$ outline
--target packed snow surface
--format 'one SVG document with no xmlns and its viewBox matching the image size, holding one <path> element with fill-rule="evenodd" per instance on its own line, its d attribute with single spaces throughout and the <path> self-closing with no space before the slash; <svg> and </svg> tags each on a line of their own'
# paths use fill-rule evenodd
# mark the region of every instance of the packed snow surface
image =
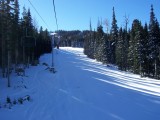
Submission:
<svg viewBox="0 0 160 120">
<path fill-rule="evenodd" d="M 40 59 L 40 64 L 37 66 L 32 66 L 26 69 L 26 74 L 24 77 L 18 76 L 14 73 L 12 73 L 11 82 L 12 87 L 8 88 L 7 87 L 6 79 L 0 77 L 0 120 L 160 120 L 160 80 L 158 80 L 147 78 L 142 78 L 138 75 L 136 75 L 126 72 L 119 71 L 116 67 L 109 65 L 104 65 L 100 63 L 86 57 L 83 53 L 83 48 L 78 48 L 64 47 L 57 50 L 55 48 L 53 58 L 56 73 L 53 73 L 48 70 L 46 64 L 50 66 L 52 65 L 52 54 L 47 54 L 43 55 Z M 24 96 L 29 95 L 31 99 L 30 101 L 24 101 L 22 105 L 18 103 L 15 105 L 11 105 L 10 109 L 5 106 L 7 95 L 12 101 L 21 97 L 26 97 Z"/>
</svg>

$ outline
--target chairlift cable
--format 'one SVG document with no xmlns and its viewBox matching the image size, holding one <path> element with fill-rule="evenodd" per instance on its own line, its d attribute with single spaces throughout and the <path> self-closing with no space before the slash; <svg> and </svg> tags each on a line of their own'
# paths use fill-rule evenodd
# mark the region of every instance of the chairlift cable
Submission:
<svg viewBox="0 0 160 120">
<path fill-rule="evenodd" d="M 56 23 L 57 29 L 57 33 L 58 31 L 58 24 L 56 11 L 55 4 L 54 0 L 53 0 L 53 4 L 55 16 Z"/>
<path fill-rule="evenodd" d="M 38 15 L 44 23 L 48 29 L 49 28 L 51 30 L 50 28 L 43 18 L 39 13 L 30 0 L 28 0 L 30 4 Z"/>
</svg>

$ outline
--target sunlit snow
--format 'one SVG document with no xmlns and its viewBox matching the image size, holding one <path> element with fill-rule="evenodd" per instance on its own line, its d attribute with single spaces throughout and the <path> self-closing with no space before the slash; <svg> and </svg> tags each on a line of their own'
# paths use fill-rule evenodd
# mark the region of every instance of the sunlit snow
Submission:
<svg viewBox="0 0 160 120">
<path fill-rule="evenodd" d="M 119 71 L 115 66 L 105 65 L 92 59 L 87 58 L 83 53 L 83 48 L 78 48 L 64 47 L 57 50 L 56 48 L 54 51 L 54 66 L 57 72 L 55 74 L 50 72 L 47 67 L 42 64 L 46 63 L 51 67 L 52 59 L 52 54 L 47 54 L 43 55 L 40 59 L 40 64 L 26 69 L 26 77 L 18 76 L 12 72 L 11 88 L 6 88 L 7 84 L 5 79 L 0 78 L 0 120 L 160 120 L 160 81 L 158 80 L 147 78 L 142 78 L 138 75 L 135 75 L 131 73 Z M 13 102 L 13 100 L 25 96 L 28 95 L 31 97 L 31 101 L 25 101 L 21 106 L 20 104 L 12 105 L 10 109 L 4 106 L 5 105 L 7 96 L 9 96 Z"/>
</svg>

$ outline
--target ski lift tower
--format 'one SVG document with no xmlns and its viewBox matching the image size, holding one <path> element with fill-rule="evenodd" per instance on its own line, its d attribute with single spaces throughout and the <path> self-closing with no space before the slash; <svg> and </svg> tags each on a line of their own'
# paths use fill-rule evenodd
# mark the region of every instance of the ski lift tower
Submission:
<svg viewBox="0 0 160 120">
<path fill-rule="evenodd" d="M 54 50 L 53 52 L 54 48 L 55 36 L 57 33 L 51 33 L 50 36 L 51 34 L 51 39 L 52 51 L 52 62 L 50 72 L 51 70 L 54 74 L 55 73 L 54 62 L 54 52 L 53 54 Z"/>
</svg>

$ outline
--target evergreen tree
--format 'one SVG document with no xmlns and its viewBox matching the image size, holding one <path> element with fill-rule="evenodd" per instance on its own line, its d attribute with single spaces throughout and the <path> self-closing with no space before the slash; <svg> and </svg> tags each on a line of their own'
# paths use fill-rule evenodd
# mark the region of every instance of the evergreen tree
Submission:
<svg viewBox="0 0 160 120">
<path fill-rule="evenodd" d="M 138 69 L 140 69 L 139 65 L 140 67 L 140 62 L 141 52 L 140 54 L 141 50 L 140 52 L 141 48 L 140 50 L 141 47 L 140 42 L 142 38 L 141 29 L 142 31 L 141 26 L 141 22 L 139 20 L 135 19 L 133 22 L 131 32 L 131 36 L 129 44 L 129 51 L 128 56 L 129 60 L 128 65 L 129 63 L 129 70 L 130 70 L 137 74 L 141 71 Z"/>
<path fill-rule="evenodd" d="M 94 59 L 94 51 L 95 53 L 94 48 L 95 40 L 93 36 L 92 25 L 90 20 L 90 27 L 89 40 L 89 44 L 88 48 L 89 46 L 88 50 L 89 48 L 89 53 L 88 57 Z"/>
<path fill-rule="evenodd" d="M 124 50 L 123 48 L 124 52 L 123 50 L 124 54 L 124 58 L 123 63 L 124 67 L 123 65 L 123 70 L 125 70 L 125 72 L 128 68 L 128 53 L 129 49 L 128 51 L 129 47 L 129 43 L 130 35 L 130 31 L 131 30 L 127 31 L 127 26 L 126 28 L 123 33 L 124 33 L 124 37 L 125 35 L 124 40 L 125 38 L 124 43 Z"/>
<path fill-rule="evenodd" d="M 2 50 L 1 56 L 1 60 L 2 72 L 2 76 L 5 77 L 6 77 L 5 73 L 6 75 L 6 71 L 7 61 L 6 63 L 7 58 L 6 53 L 7 55 L 6 51 L 7 53 L 6 47 L 7 49 L 6 44 L 6 4 L 5 6 L 6 2 L 5 0 L 1 0 L 0 3 L 1 17 L 0 15 L 1 19 L 1 52 Z"/>
<path fill-rule="evenodd" d="M 27 34 L 27 36 L 33 36 L 33 29 L 34 31 L 33 26 L 33 21 L 32 23 L 33 20 L 31 14 L 30 9 L 28 9 L 26 22 Z"/>
<path fill-rule="evenodd" d="M 125 34 L 122 28 L 120 28 L 119 32 L 118 39 L 116 47 L 116 63 L 119 67 L 120 70 L 123 70 L 124 68 L 124 60 L 125 54 L 126 54 L 124 50 L 125 48 L 125 42 L 124 38 L 125 40 L 124 34 Z"/>
<path fill-rule="evenodd" d="M 102 61 L 102 55 L 103 55 L 102 51 L 102 47 L 103 43 L 102 45 L 104 37 L 103 27 L 101 25 L 97 27 L 96 41 L 95 48 L 95 55 L 94 55 L 96 60 L 98 61 Z"/>
<path fill-rule="evenodd" d="M 143 28 L 141 24 L 141 22 L 139 22 L 139 25 L 136 32 L 135 38 L 137 41 L 136 45 L 137 43 L 136 48 L 137 46 L 136 50 L 137 48 L 138 62 L 139 63 L 135 63 L 139 66 L 135 67 L 139 69 L 135 72 L 138 73 L 142 76 L 144 75 L 144 67 L 143 69 L 144 65 L 143 67 L 144 63 L 145 56 L 144 58 L 145 52 L 145 45 L 144 47 L 145 43 L 145 42 L 143 34 Z"/>
<path fill-rule="evenodd" d="M 84 53 L 90 58 L 94 59 L 94 43 L 93 34 L 91 22 L 90 20 L 90 30 L 85 37 L 86 39 L 85 38 L 84 49 Z"/>
<path fill-rule="evenodd" d="M 13 20 L 12 22 L 14 16 L 13 15 L 12 10 L 13 12 L 13 9 L 11 5 L 11 0 L 7 0 L 6 3 L 6 8 L 5 12 L 6 18 L 6 36 L 7 50 L 7 77 L 8 81 L 7 86 L 10 87 L 10 76 L 11 62 L 12 62 L 11 59 L 11 52 L 13 49 L 13 42 L 14 42 L 12 38 L 12 30 L 11 32 L 12 28 L 13 23 L 12 25 Z"/>
<path fill-rule="evenodd" d="M 0 62 L 0 68 L 2 72 L 2 77 L 7 77 L 7 86 L 10 87 L 10 75 L 13 69 L 12 67 L 15 65 L 15 71 L 18 67 L 18 64 L 24 64 L 28 62 L 28 64 L 32 63 L 36 58 L 37 61 L 38 57 L 38 53 L 37 55 L 38 50 L 40 50 L 39 56 L 43 53 L 52 51 L 51 50 L 51 42 L 48 30 L 42 31 L 43 35 L 43 38 L 39 38 L 40 40 L 42 39 L 42 42 L 40 43 L 37 37 L 39 33 L 38 32 L 33 25 L 32 21 L 32 17 L 29 8 L 27 12 L 24 6 L 23 10 L 22 17 L 23 18 L 19 19 L 19 5 L 18 0 L 1 0 L 0 3 L 0 57 L 1 55 Z M 35 40 L 36 38 L 38 42 L 38 46 L 36 46 L 36 42 Z M 42 47 L 42 52 L 41 50 Z"/>
<path fill-rule="evenodd" d="M 113 10 L 112 23 L 111 32 L 110 47 L 111 50 L 110 51 L 111 57 L 110 55 L 111 59 L 111 63 L 114 64 L 116 63 L 116 53 L 115 55 L 116 50 L 116 46 L 118 38 L 118 29 L 117 22 L 115 14 L 114 8 L 113 6 Z"/>
<path fill-rule="evenodd" d="M 150 66 L 149 70 L 150 69 L 149 73 L 155 77 L 156 78 L 158 77 L 158 73 L 157 75 L 158 69 L 158 62 L 159 50 L 158 50 L 160 42 L 159 28 L 159 24 L 156 18 L 155 17 L 153 6 L 152 4 L 151 7 L 150 17 L 149 30 L 149 47 L 148 45 L 149 53 L 149 58 L 148 56 L 149 60 Z"/>
<path fill-rule="evenodd" d="M 19 27 L 19 4 L 18 0 L 15 0 L 14 7 L 14 15 L 13 24 L 13 28 L 12 32 L 13 30 L 12 34 L 13 32 L 13 37 L 11 37 L 15 40 L 14 45 L 14 49 L 13 53 L 14 51 L 13 55 L 14 59 L 13 57 L 14 61 L 14 63 L 17 65 L 18 64 L 20 60 L 18 60 L 19 58 L 19 54 L 20 56 L 19 51 L 20 42 Z"/>
<path fill-rule="evenodd" d="M 148 76 L 149 65 L 148 56 L 148 51 L 149 53 L 148 48 L 148 36 L 149 38 L 148 27 L 146 23 L 145 25 L 142 32 L 144 33 L 142 33 L 143 35 L 143 41 L 141 41 L 141 45 L 142 49 L 140 50 L 142 50 L 141 55 L 142 55 L 141 60 L 141 76 Z"/>
<path fill-rule="evenodd" d="M 89 38 L 86 36 L 84 36 L 85 40 L 84 41 L 84 54 L 88 56 L 89 50 L 88 45 L 89 47 Z"/>
<path fill-rule="evenodd" d="M 108 43 L 108 36 L 106 35 L 105 34 L 102 38 L 102 49 L 101 47 L 102 51 L 102 63 L 104 64 L 108 64 L 109 63 L 108 58 L 108 45 L 107 47 Z"/>
</svg>

